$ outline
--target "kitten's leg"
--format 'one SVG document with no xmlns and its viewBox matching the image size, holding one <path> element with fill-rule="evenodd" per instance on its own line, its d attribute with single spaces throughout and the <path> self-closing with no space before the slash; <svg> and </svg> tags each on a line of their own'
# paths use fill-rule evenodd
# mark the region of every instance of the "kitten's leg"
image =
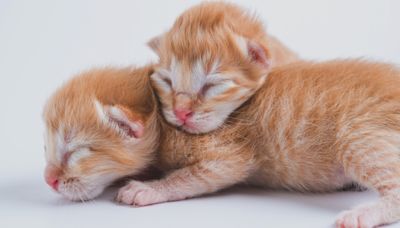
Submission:
<svg viewBox="0 0 400 228">
<path fill-rule="evenodd" d="M 146 182 L 131 181 L 124 187 L 120 189 L 116 200 L 126 204 L 142 206 L 164 202 L 180 200 L 197 196 L 204 194 L 211 193 L 240 182 L 247 178 L 250 172 L 252 165 L 252 159 L 244 159 L 232 160 L 228 158 L 225 160 L 221 160 L 203 161 L 188 167 L 176 170 L 171 173 L 164 178 L 156 181 Z"/>
<path fill-rule="evenodd" d="M 393 133 L 373 138 L 365 136 L 363 140 L 355 141 L 348 145 L 347 150 L 340 156 L 347 175 L 351 176 L 356 181 L 361 184 L 378 191 L 380 197 L 379 201 L 362 205 L 352 210 L 342 212 L 339 216 L 336 222 L 337 227 L 374 227 L 380 225 L 394 222 L 400 220 L 400 155 L 399 148 L 393 137 Z"/>
</svg>

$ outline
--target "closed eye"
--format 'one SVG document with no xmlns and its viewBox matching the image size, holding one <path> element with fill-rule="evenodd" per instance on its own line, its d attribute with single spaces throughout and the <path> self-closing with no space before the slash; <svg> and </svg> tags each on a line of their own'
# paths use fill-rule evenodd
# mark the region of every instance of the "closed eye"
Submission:
<svg viewBox="0 0 400 228">
<path fill-rule="evenodd" d="M 167 84 L 168 84 L 168 86 L 172 87 L 172 81 L 168 78 L 162 78 L 163 81 Z"/>
<path fill-rule="evenodd" d="M 91 151 L 90 147 L 81 147 L 83 148 L 78 148 L 72 151 L 67 151 L 69 152 L 64 153 L 62 161 L 62 165 L 64 166 L 68 166 L 66 165 L 73 167 L 80 159 L 89 155 L 92 150 Z"/>
<path fill-rule="evenodd" d="M 218 80 L 216 83 L 214 79 L 213 82 L 208 82 L 204 85 L 200 91 L 202 97 L 206 98 L 210 98 L 216 96 L 217 96 L 223 93 L 229 89 L 238 86 L 231 80 Z"/>
<path fill-rule="evenodd" d="M 213 83 L 206 83 L 202 88 L 200 92 L 200 93 L 203 97 L 207 92 L 208 91 L 214 86 L 216 85 Z"/>
<path fill-rule="evenodd" d="M 67 151 L 69 152 L 65 152 L 62 159 L 62 165 L 65 166 L 67 164 L 70 157 L 72 153 L 72 151 Z"/>
</svg>

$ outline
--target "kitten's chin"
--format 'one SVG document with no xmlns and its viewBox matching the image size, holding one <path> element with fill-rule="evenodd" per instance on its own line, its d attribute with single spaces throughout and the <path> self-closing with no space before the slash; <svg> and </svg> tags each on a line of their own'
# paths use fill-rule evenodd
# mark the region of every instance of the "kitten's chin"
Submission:
<svg viewBox="0 0 400 228">
<path fill-rule="evenodd" d="M 199 134 L 203 133 L 203 132 L 192 126 L 183 125 L 182 124 L 181 129 L 188 133 L 193 134 Z"/>
<path fill-rule="evenodd" d="M 202 122 L 190 123 L 183 125 L 181 125 L 181 128 L 185 131 L 191 134 L 203 134 L 211 132 L 220 128 L 220 127 L 223 123 L 223 120 L 218 120 L 220 121 L 212 121 L 214 122 L 206 121 Z"/>
<path fill-rule="evenodd" d="M 99 196 L 104 191 L 105 187 L 97 187 L 90 190 L 73 191 L 69 192 L 70 191 L 63 191 L 65 192 L 60 191 L 60 194 L 65 198 L 71 201 L 78 202 L 82 202 L 91 200 Z"/>
</svg>

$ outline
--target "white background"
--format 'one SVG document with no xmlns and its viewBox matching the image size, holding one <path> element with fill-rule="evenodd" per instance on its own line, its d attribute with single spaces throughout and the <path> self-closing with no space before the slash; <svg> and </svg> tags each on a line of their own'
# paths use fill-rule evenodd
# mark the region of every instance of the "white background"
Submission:
<svg viewBox="0 0 400 228">
<path fill-rule="evenodd" d="M 42 179 L 44 165 L 41 112 L 45 100 L 59 85 L 73 74 L 93 66 L 143 64 L 157 59 L 145 45 L 147 40 L 167 29 L 183 10 L 199 1 L 170 0 L 114 1 L 57 1 L 53 0 L 23 1 L 0 0 L 0 212 L 0 227 L 74 227 L 79 225 L 103 227 L 285 227 L 331 227 L 337 213 L 362 202 L 377 199 L 372 192 L 350 192 L 330 194 L 306 194 L 275 192 L 252 189 L 235 189 L 208 197 L 141 208 L 120 207 L 112 202 L 115 189 L 111 189 L 99 199 L 88 203 L 68 203 L 49 190 Z M 400 1 L 394 0 L 311 0 L 305 1 L 273 0 L 243 1 L 236 1 L 258 13 L 266 22 L 269 31 L 306 58 L 318 60 L 342 57 L 363 57 L 400 63 Z"/>
</svg>

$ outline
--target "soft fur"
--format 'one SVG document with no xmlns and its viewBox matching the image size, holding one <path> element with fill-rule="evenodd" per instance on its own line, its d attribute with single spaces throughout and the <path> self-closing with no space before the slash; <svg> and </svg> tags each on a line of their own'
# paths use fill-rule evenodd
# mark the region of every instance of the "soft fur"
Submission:
<svg viewBox="0 0 400 228">
<path fill-rule="evenodd" d="M 221 2 L 206 2 L 189 9 L 182 14 L 175 22 L 171 29 L 150 41 L 150 45 L 160 57 L 160 63 L 152 77 L 153 82 L 163 106 L 162 110 L 168 122 L 179 127 L 190 133 L 205 133 L 217 129 L 223 123 L 230 113 L 246 101 L 264 82 L 271 68 L 297 60 L 296 55 L 272 36 L 267 35 L 262 24 L 255 15 L 235 5 Z"/>
<path fill-rule="evenodd" d="M 47 103 L 44 110 L 44 119 L 46 126 L 45 142 L 47 166 L 45 176 L 48 182 L 58 181 L 57 191 L 71 200 L 84 200 L 93 198 L 100 194 L 104 188 L 115 180 L 125 176 L 137 173 L 147 166 L 154 157 L 153 153 L 157 147 L 158 130 L 156 118 L 158 114 L 147 78 L 152 69 L 149 67 L 136 70 L 132 68 L 118 69 L 109 68 L 92 70 L 76 77 L 57 90 Z M 126 129 L 130 123 L 132 131 Z M 144 129 L 134 128 L 143 125 Z M 128 133 L 137 132 L 136 136 Z M 126 117 L 132 121 L 122 120 Z"/>
<path fill-rule="evenodd" d="M 89 148 L 95 149 L 87 156 L 65 165 L 57 159 L 59 151 L 50 146 L 55 144 L 54 139 L 47 141 L 47 154 L 49 165 L 59 166 L 63 174 L 79 179 L 96 176 L 86 185 L 101 186 L 100 190 L 114 178 L 135 173 L 147 166 L 154 165 L 164 172 L 165 176 L 158 180 L 143 182 L 133 180 L 119 190 L 117 201 L 140 206 L 188 198 L 217 191 L 226 187 L 243 182 L 263 187 L 318 192 L 334 191 L 355 183 L 376 190 L 381 195 L 379 200 L 342 213 L 337 220 L 338 227 L 371 227 L 400 220 L 400 136 L 400 71 L 390 65 L 353 60 L 349 61 L 334 61 L 322 63 L 298 62 L 273 70 L 264 84 L 255 95 L 231 116 L 223 127 L 206 135 L 189 135 L 172 127 L 154 115 L 154 104 L 146 75 L 151 71 L 138 70 L 136 74 L 126 70 L 93 71 L 87 75 L 74 79 L 58 91 L 46 107 L 45 115 L 48 132 L 61 132 L 59 126 L 67 126 L 75 132 L 66 139 L 73 145 L 94 137 Z M 145 130 L 133 145 L 126 146 L 125 142 L 132 142 L 111 125 L 103 125 L 104 111 L 96 111 L 95 101 L 125 111 L 126 116 L 135 115 L 149 118 L 142 122 Z M 81 167 L 107 167 L 108 173 L 114 177 L 109 179 L 95 169 Z M 104 85 L 104 96 L 92 96 L 90 91 L 102 90 Z M 67 193 L 59 191 L 70 199 L 79 199 L 73 191 Z M 84 198 L 94 198 L 94 193 Z M 159 129 L 162 134 L 158 141 Z"/>
<path fill-rule="evenodd" d="M 154 199 L 140 195 L 131 201 L 122 199 L 125 203 L 149 204 L 167 200 L 177 200 L 215 191 L 238 182 L 244 182 L 270 188 L 318 192 L 336 191 L 354 183 L 376 190 L 380 195 L 380 201 L 362 205 L 354 209 L 342 213 L 337 220 L 337 227 L 371 227 L 396 221 L 400 219 L 400 90 L 400 71 L 390 65 L 357 61 L 332 61 L 324 63 L 315 63 L 301 62 L 278 68 L 271 72 L 266 82 L 255 95 L 229 119 L 222 129 L 203 136 L 190 136 L 174 131 L 163 131 L 161 147 L 160 166 L 166 169 L 178 169 L 162 180 L 148 183 L 148 188 L 155 189 L 158 195 L 164 195 L 164 199 Z"/>
<path fill-rule="evenodd" d="M 234 5 L 223 3 L 204 3 L 185 12 L 166 33 L 150 42 L 150 46 L 161 56 L 153 74 L 153 66 L 136 69 L 106 69 L 90 71 L 71 80 L 55 93 L 45 107 L 44 116 L 46 127 L 46 181 L 57 191 L 71 200 L 85 200 L 94 198 L 115 180 L 130 175 L 137 174 L 153 164 L 165 174 L 161 179 L 149 181 L 132 180 L 119 190 L 116 199 L 121 203 L 141 206 L 170 201 L 180 200 L 214 192 L 238 183 L 246 183 L 263 187 L 310 192 L 334 191 L 355 184 L 373 189 L 381 195 L 379 200 L 341 213 L 336 221 L 337 227 L 372 227 L 400 220 L 400 70 L 390 65 L 355 60 L 318 63 L 298 61 L 296 55 L 265 33 L 260 22 L 256 18 Z M 160 102 L 158 106 L 150 85 L 150 76 Z M 170 126 L 167 122 L 180 127 L 185 131 Z M 183 131 L 193 133 L 210 133 L 199 135 L 188 134 Z M 165 120 L 158 112 L 163 112 Z"/>
</svg>

